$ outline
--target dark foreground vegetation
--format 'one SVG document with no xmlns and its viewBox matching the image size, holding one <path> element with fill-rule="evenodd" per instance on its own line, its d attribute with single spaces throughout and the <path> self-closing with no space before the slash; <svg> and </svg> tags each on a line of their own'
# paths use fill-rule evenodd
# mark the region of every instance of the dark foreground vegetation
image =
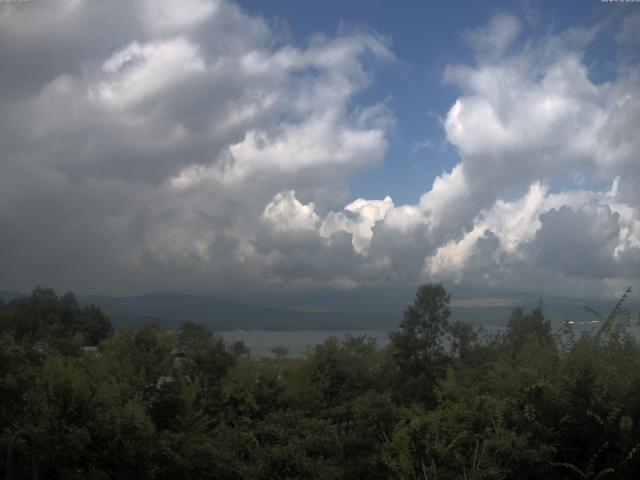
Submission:
<svg viewBox="0 0 640 480">
<path fill-rule="evenodd" d="M 0 305 L 0 474 L 6 470 L 5 451 L 18 430 L 26 433 L 35 445 L 42 479 L 430 479 L 636 478 L 640 470 L 640 349 L 627 329 L 630 317 L 620 304 L 591 334 L 576 336 L 570 331 L 554 332 L 540 309 L 529 312 L 515 309 L 503 335 L 481 339 L 470 327 L 449 321 L 448 295 L 439 284 L 418 287 L 414 304 L 408 307 L 387 348 L 379 349 L 371 338 L 331 339 L 315 348 L 304 358 L 286 358 L 284 349 L 278 359 L 253 359 L 242 344 L 227 345 L 203 326 L 188 322 L 176 332 L 163 332 L 151 325 L 112 333 L 108 319 L 96 308 L 80 307 L 71 293 L 58 298 L 51 290 L 36 289 L 30 297 Z M 15 478 L 31 478 L 31 458 L 27 442 L 15 444 Z"/>
</svg>

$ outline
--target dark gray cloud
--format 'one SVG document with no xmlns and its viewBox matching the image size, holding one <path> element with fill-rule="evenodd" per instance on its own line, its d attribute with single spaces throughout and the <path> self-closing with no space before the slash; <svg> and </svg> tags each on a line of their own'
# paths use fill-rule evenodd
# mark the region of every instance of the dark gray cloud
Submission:
<svg viewBox="0 0 640 480">
<path fill-rule="evenodd" d="M 537 260 L 544 266 L 561 271 L 570 276 L 580 276 L 598 278 L 606 278 L 615 275 L 616 268 L 614 254 L 620 234 L 619 215 L 611 210 L 609 206 L 590 203 L 576 211 L 565 205 L 557 209 L 553 209 L 540 215 L 541 226 L 534 239 Z"/>
</svg>

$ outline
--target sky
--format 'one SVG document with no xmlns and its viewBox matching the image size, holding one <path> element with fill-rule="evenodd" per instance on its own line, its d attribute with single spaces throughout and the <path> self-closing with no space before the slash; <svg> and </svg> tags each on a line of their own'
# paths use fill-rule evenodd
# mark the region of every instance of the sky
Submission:
<svg viewBox="0 0 640 480">
<path fill-rule="evenodd" d="M 0 290 L 29 291 L 37 284 L 74 292 L 125 295 L 162 291 L 238 296 L 301 295 L 371 295 L 433 281 L 482 291 L 488 298 L 503 290 L 584 298 L 614 298 L 640 280 L 640 3 L 599 1 L 391 2 L 379 0 L 333 2 L 174 0 L 32 0 L 0 4 Z"/>
</svg>

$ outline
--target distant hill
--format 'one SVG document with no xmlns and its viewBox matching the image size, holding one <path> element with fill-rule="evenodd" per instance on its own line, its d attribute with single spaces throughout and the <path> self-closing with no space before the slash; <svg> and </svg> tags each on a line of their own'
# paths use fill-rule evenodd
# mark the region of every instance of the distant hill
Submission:
<svg viewBox="0 0 640 480">
<path fill-rule="evenodd" d="M 394 302 L 384 308 L 366 308 L 366 302 L 362 303 L 361 309 L 353 305 L 346 305 L 329 302 L 311 307 L 270 307 L 240 303 L 220 298 L 172 293 L 156 293 L 131 297 L 79 296 L 81 303 L 92 303 L 98 305 L 112 320 L 115 327 L 126 325 L 138 325 L 150 320 L 155 320 L 164 328 L 175 328 L 186 320 L 196 320 L 216 330 L 340 330 L 393 329 L 402 317 L 402 312 L 408 303 Z M 518 298 L 452 298 L 452 318 L 477 326 L 484 325 L 500 325 L 505 324 L 515 306 L 522 306 L 530 310 L 539 305 L 540 297 L 523 295 Z M 548 318 L 557 323 L 568 317 L 576 321 L 589 320 L 594 317 L 583 308 L 588 306 L 606 315 L 615 307 L 615 301 L 588 301 L 558 297 L 543 299 L 542 305 Z M 628 307 L 637 310 L 637 304 L 628 303 Z"/>
<path fill-rule="evenodd" d="M 187 320 L 194 320 L 216 330 L 391 330 L 398 324 L 406 307 L 412 300 L 412 291 L 392 292 L 388 296 L 359 292 L 344 292 L 336 296 L 281 298 L 278 303 L 268 306 L 244 303 L 217 297 L 172 293 L 156 293 L 124 297 L 93 295 L 78 295 L 81 304 L 96 304 L 110 317 L 114 327 L 139 326 L 148 321 L 156 321 L 161 328 L 174 329 Z M 540 296 L 513 292 L 493 292 L 494 297 L 488 298 L 480 291 L 452 288 L 452 318 L 476 326 L 487 326 L 504 325 L 515 307 L 522 306 L 530 310 L 539 304 Z M 614 308 L 616 301 L 595 301 L 557 297 L 544 297 L 543 304 L 545 314 L 556 324 L 568 317 L 577 321 L 590 320 L 594 317 L 584 310 L 584 306 L 588 306 L 606 315 Z M 5 301 L 26 296 L 18 292 L 0 291 L 0 298 Z M 638 304 L 632 296 L 626 306 L 637 314 Z M 263 303 L 270 300 L 263 298 Z"/>
<path fill-rule="evenodd" d="M 195 320 L 215 330 L 341 330 L 386 328 L 396 323 L 387 313 L 366 313 L 323 311 L 302 311 L 294 309 L 274 308 L 244 304 L 218 298 L 174 293 L 156 293 L 131 297 L 79 296 L 80 302 L 99 306 L 112 320 L 113 325 L 117 327 L 128 325 L 136 326 L 151 320 L 156 321 L 164 328 L 175 328 L 187 320 Z"/>
</svg>

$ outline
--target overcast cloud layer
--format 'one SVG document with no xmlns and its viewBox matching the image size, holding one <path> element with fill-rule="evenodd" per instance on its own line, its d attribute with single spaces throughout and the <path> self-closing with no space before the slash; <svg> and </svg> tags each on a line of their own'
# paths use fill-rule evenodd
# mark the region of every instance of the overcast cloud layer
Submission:
<svg viewBox="0 0 640 480">
<path fill-rule="evenodd" d="M 532 40 L 523 39 L 521 20 L 505 14 L 492 17 L 484 28 L 463 33 L 475 55 L 471 64 L 449 64 L 442 73 L 443 81 L 456 87 L 460 95 L 443 116 L 443 136 L 459 153 L 459 164 L 437 178 L 415 205 L 396 205 L 390 195 L 346 203 L 348 178 L 356 172 L 383 163 L 396 119 L 387 102 L 360 104 L 356 97 L 375 79 L 376 70 L 396 61 L 390 39 L 367 29 L 342 29 L 334 36 L 317 36 L 304 44 L 294 44 L 267 20 L 245 13 L 232 3 L 203 0 L 109 1 L 60 0 L 1 6 L 0 12 L 0 171 L 0 288 L 28 290 L 37 283 L 84 292 L 129 293 L 159 290 L 217 292 L 238 288 L 340 289 L 402 285 L 431 280 L 568 295 L 614 295 L 640 280 L 640 74 L 637 55 L 640 41 L 633 26 L 640 24 L 640 11 L 619 21 L 617 65 L 612 79 L 594 84 L 584 55 L 600 28 L 574 29 Z"/>
</svg>

